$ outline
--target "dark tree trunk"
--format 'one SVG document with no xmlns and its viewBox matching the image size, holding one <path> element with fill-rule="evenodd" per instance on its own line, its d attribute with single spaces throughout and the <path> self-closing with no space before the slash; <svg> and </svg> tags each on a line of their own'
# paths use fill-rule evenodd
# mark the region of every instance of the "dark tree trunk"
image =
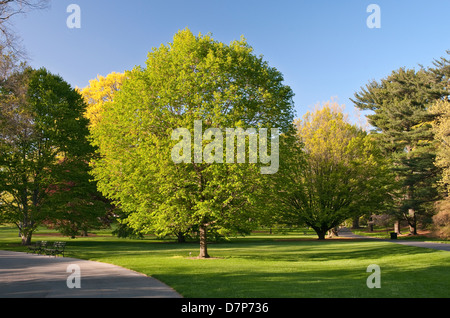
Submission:
<svg viewBox="0 0 450 318">
<path fill-rule="evenodd" d="M 316 226 L 309 224 L 308 224 L 316 233 L 318 235 L 318 239 L 321 240 L 325 240 L 326 235 L 328 231 L 331 228 L 327 228 Z"/>
<path fill-rule="evenodd" d="M 360 228 L 359 223 L 359 217 L 354 217 L 352 220 L 352 229 L 358 229 Z"/>
<path fill-rule="evenodd" d="M 413 235 L 417 235 L 417 223 L 416 219 L 415 210 L 413 209 L 409 209 L 408 214 L 408 219 L 410 234 Z"/>
<path fill-rule="evenodd" d="M 199 258 L 209 258 L 209 256 L 207 250 L 207 230 L 206 225 L 202 224 L 199 228 L 200 234 L 200 251 Z"/>
<path fill-rule="evenodd" d="M 317 236 L 318 234 L 318 239 L 321 240 L 325 240 L 325 236 L 326 236 L 328 230 L 319 229 L 315 229 Z"/>
<path fill-rule="evenodd" d="M 177 235 L 177 242 L 180 243 L 184 243 L 186 242 L 186 238 L 184 233 L 182 232 L 177 232 L 176 237 Z"/>
</svg>

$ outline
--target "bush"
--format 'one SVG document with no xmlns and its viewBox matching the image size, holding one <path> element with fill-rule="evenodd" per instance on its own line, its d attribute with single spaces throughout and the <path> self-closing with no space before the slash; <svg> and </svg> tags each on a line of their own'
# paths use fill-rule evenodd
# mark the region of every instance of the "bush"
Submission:
<svg viewBox="0 0 450 318">
<path fill-rule="evenodd" d="M 433 231 L 435 235 L 441 238 L 446 239 L 450 239 L 450 200 L 448 197 L 446 200 L 438 202 L 437 207 L 439 212 L 433 216 Z"/>
</svg>

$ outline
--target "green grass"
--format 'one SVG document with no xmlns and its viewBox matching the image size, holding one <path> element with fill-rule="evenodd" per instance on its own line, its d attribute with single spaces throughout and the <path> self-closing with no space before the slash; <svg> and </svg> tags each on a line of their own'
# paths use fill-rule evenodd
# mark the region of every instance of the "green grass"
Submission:
<svg viewBox="0 0 450 318">
<path fill-rule="evenodd" d="M 269 235 L 265 233 L 259 233 L 243 238 L 235 238 L 227 242 L 210 244 L 208 249 L 212 259 L 195 259 L 189 257 L 198 255 L 198 243 L 180 244 L 148 238 L 141 240 L 119 239 L 112 236 L 107 232 L 99 232 L 93 237 L 72 239 L 53 236 L 52 232 L 46 231 L 34 236 L 34 240 L 67 240 L 67 256 L 116 264 L 155 277 L 169 285 L 186 297 L 290 298 L 306 297 L 450 297 L 450 252 L 412 247 L 371 240 L 348 240 L 342 239 L 319 241 L 313 236 L 296 233 Z M 0 249 L 24 250 L 17 235 L 17 231 L 6 227 L 0 227 Z M 378 264 L 381 269 L 381 289 L 369 289 L 366 284 L 366 280 L 370 274 L 365 271 L 370 264 Z"/>
</svg>

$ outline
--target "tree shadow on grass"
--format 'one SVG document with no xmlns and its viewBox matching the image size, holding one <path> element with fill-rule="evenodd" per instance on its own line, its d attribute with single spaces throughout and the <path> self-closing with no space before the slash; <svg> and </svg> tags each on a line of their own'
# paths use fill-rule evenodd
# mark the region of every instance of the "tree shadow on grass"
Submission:
<svg viewBox="0 0 450 318">
<path fill-rule="evenodd" d="M 197 244 L 187 243 L 180 244 L 178 243 L 163 242 L 147 241 L 129 241 L 125 240 L 105 241 L 82 241 L 72 240 L 67 245 L 68 256 L 88 259 L 93 258 L 109 257 L 114 256 L 119 257 L 122 255 L 133 256 L 131 255 L 142 256 L 148 253 L 161 253 L 168 254 L 172 252 L 177 254 L 177 251 L 189 248 L 192 250 L 197 247 Z"/>
<path fill-rule="evenodd" d="M 306 268 L 292 272 L 267 272 L 263 270 L 256 272 L 230 272 L 218 274 L 205 274 L 185 275 L 181 273 L 161 274 L 157 278 L 167 283 L 173 287 L 185 297 L 192 297 L 253 298 L 379 298 L 435 298 L 450 297 L 448 290 L 450 279 L 448 275 L 443 279 L 442 274 L 449 269 L 444 266 L 430 266 L 430 268 L 414 269 L 403 271 L 381 268 L 381 288 L 369 288 L 366 283 L 367 279 L 371 273 L 366 273 L 366 267 L 342 269 L 326 269 Z"/>
<path fill-rule="evenodd" d="M 430 249 L 399 245 L 395 245 L 391 243 L 368 240 L 362 241 L 344 240 L 340 241 L 291 242 L 275 242 L 263 244 L 259 249 L 259 252 L 256 244 L 246 255 L 245 250 L 239 253 L 239 247 L 236 254 L 232 257 L 236 257 L 268 261 L 323 261 L 344 260 L 353 259 L 351 260 L 378 259 L 392 255 L 399 256 L 403 256 L 415 254 L 423 254 L 434 253 L 435 251 Z"/>
</svg>

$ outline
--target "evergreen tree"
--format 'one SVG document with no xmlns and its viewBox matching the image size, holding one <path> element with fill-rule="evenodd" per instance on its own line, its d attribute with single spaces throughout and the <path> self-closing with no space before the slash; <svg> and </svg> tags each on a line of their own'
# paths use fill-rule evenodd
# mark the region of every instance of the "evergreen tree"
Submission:
<svg viewBox="0 0 450 318">
<path fill-rule="evenodd" d="M 393 159 L 392 169 L 402 184 L 398 207 L 395 211 L 399 217 L 404 217 L 410 225 L 410 233 L 417 234 L 417 216 L 426 213 L 427 204 L 434 201 L 439 197 L 434 185 L 439 175 L 439 171 L 434 164 L 436 153 L 431 123 L 435 115 L 428 111 L 434 101 L 441 98 L 445 93 L 440 82 L 435 75 L 424 69 L 416 70 L 400 68 L 384 79 L 379 82 L 373 81 L 368 84 L 357 93 L 353 101 L 359 109 L 372 111 L 373 113 L 367 116 L 370 124 L 375 128 L 374 132 L 386 155 Z"/>
</svg>

